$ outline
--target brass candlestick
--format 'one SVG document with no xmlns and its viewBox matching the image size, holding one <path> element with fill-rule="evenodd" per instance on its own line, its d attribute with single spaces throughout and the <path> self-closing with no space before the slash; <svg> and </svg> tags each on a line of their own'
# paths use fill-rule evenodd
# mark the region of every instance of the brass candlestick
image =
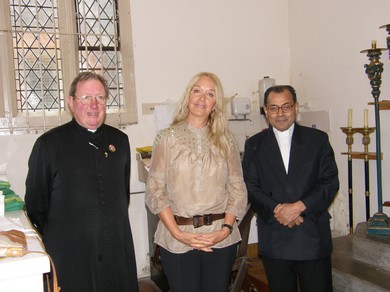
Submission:
<svg viewBox="0 0 390 292">
<path fill-rule="evenodd" d="M 368 127 L 366 126 L 362 128 L 357 128 L 357 132 L 358 132 L 363 135 L 362 139 L 362 143 L 364 146 L 364 158 L 365 180 L 365 193 L 366 213 L 366 220 L 368 221 L 370 217 L 370 195 L 369 174 L 369 152 L 368 147 L 370 143 L 370 134 L 374 132 L 375 131 L 375 127 Z"/>
<path fill-rule="evenodd" d="M 349 216 L 350 234 L 354 233 L 353 232 L 353 197 L 352 170 L 353 172 L 352 165 L 352 146 L 354 142 L 353 134 L 357 133 L 357 132 L 356 128 L 348 127 L 341 127 L 342 132 L 346 134 L 346 143 L 348 146 L 348 192 L 349 212 Z"/>
<path fill-rule="evenodd" d="M 370 80 L 370 84 L 372 89 L 371 93 L 374 99 L 376 131 L 376 154 L 377 176 L 378 205 L 378 212 L 373 217 L 369 219 L 367 231 L 368 234 L 390 234 L 390 221 L 386 214 L 383 213 L 382 198 L 382 178 L 381 155 L 380 117 L 379 110 L 379 100 L 381 80 L 383 69 L 383 65 L 380 61 L 380 58 L 382 51 L 387 49 L 376 47 L 376 41 L 373 41 L 371 49 L 367 49 L 360 52 L 367 53 L 370 63 L 363 66 L 366 68 L 365 72 Z"/>
</svg>

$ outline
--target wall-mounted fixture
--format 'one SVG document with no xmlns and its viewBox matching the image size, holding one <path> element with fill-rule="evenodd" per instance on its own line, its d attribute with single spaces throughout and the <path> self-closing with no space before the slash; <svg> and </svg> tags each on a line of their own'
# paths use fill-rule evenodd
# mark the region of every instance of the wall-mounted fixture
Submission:
<svg viewBox="0 0 390 292">
<path fill-rule="evenodd" d="M 268 88 L 275 85 L 275 79 L 271 78 L 268 76 L 264 76 L 264 78 L 258 81 L 258 88 L 259 100 L 260 114 L 265 115 L 264 108 L 263 110 L 264 102 L 264 94 Z"/>
<path fill-rule="evenodd" d="M 243 116 L 250 114 L 251 110 L 250 98 L 233 98 L 231 102 L 231 109 L 232 115 L 233 115 L 237 118 L 240 116 L 245 115 Z"/>
</svg>

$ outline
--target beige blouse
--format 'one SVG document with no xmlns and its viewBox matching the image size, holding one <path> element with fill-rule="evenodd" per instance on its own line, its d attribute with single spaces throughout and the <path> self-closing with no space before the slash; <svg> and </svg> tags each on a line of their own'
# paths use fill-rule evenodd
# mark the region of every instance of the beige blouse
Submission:
<svg viewBox="0 0 390 292">
<path fill-rule="evenodd" d="M 185 122 L 162 130 L 158 133 L 154 143 L 149 176 L 146 187 L 146 204 L 153 214 L 157 214 L 167 207 L 171 207 L 173 214 L 184 217 L 192 217 L 196 215 L 227 213 L 234 214 L 237 219 L 241 219 L 245 212 L 247 204 L 247 193 L 243 178 L 240 158 L 235 141 L 230 137 L 231 150 L 225 160 L 217 148 L 211 144 L 208 138 L 208 128 L 196 129 Z M 155 243 L 174 253 L 183 253 L 192 249 L 173 238 L 163 223 L 159 221 L 155 235 Z M 212 225 L 204 226 L 195 229 L 192 225 L 179 225 L 181 231 L 199 233 L 208 233 L 220 229 L 224 219 L 214 221 Z M 219 248 L 229 246 L 242 240 L 236 222 L 232 234 L 212 247 Z"/>
</svg>

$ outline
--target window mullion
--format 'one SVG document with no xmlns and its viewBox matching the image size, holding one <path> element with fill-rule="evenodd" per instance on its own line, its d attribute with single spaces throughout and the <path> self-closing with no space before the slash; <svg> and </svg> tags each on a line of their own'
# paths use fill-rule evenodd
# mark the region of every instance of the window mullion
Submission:
<svg viewBox="0 0 390 292">
<path fill-rule="evenodd" d="M 118 34 L 118 30 L 117 32 L 118 27 L 117 23 L 118 21 L 117 16 L 118 18 L 117 11 L 118 11 L 117 2 L 115 6 L 113 4 L 113 14 L 115 26 L 114 27 L 114 34 L 115 42 L 114 46 L 115 56 L 115 62 L 116 72 L 119 73 L 118 62 L 118 49 L 119 45 Z M 116 92 L 118 92 L 118 104 L 117 111 L 119 120 L 119 124 L 122 124 L 121 114 L 124 106 L 123 93 L 121 95 L 119 86 L 120 82 L 119 78 L 119 74 L 116 74 Z M 123 74 L 123 69 L 122 72 Z"/>
<path fill-rule="evenodd" d="M 57 88 L 58 102 L 58 118 L 59 124 L 62 124 L 62 112 L 65 108 L 62 106 L 61 101 L 61 97 L 63 94 L 61 89 L 59 85 L 60 75 L 59 69 L 60 70 L 58 63 L 59 65 L 60 60 L 58 54 L 58 45 L 57 47 L 58 31 L 56 24 L 55 26 L 56 20 L 58 23 L 58 19 L 55 18 L 55 14 L 54 3 L 52 0 L 51 5 L 51 9 L 53 17 L 54 28 L 53 28 L 54 48 L 56 63 L 55 61 L 56 71 L 56 77 L 58 84 Z"/>
<path fill-rule="evenodd" d="M 9 4 L 5 1 L 0 1 L 0 51 L 2 52 L 0 55 L 0 95 L 2 95 L 0 102 L 0 120 L 1 128 L 11 128 L 13 123 L 13 118 L 16 114 L 16 91 L 14 79 L 12 45 L 11 24 L 9 10 Z M 12 129 L 8 130 L 12 132 Z"/>
<path fill-rule="evenodd" d="M 62 63 L 67 65 L 62 66 L 63 82 L 64 88 L 65 102 L 64 106 L 66 110 L 63 116 L 70 118 L 67 104 L 66 97 L 69 91 L 71 83 L 73 79 L 79 72 L 78 68 L 78 37 L 76 28 L 75 1 L 58 1 L 59 26 L 60 34 L 61 51 Z"/>
</svg>

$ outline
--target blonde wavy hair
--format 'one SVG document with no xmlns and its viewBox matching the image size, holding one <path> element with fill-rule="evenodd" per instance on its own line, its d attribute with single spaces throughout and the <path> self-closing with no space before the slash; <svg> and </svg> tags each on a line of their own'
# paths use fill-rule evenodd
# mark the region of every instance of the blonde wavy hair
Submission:
<svg viewBox="0 0 390 292">
<path fill-rule="evenodd" d="M 171 125 L 176 125 L 185 122 L 189 112 L 188 108 L 189 98 L 195 84 L 203 77 L 207 77 L 214 81 L 216 88 L 216 103 L 214 109 L 209 116 L 207 126 L 209 129 L 209 138 L 212 144 L 220 150 L 222 155 L 226 158 L 232 146 L 232 138 L 228 130 L 227 124 L 226 105 L 224 99 L 224 93 L 221 81 L 215 74 L 208 72 L 200 72 L 193 77 L 189 83 L 183 95 L 179 101 L 173 121 Z"/>
</svg>

